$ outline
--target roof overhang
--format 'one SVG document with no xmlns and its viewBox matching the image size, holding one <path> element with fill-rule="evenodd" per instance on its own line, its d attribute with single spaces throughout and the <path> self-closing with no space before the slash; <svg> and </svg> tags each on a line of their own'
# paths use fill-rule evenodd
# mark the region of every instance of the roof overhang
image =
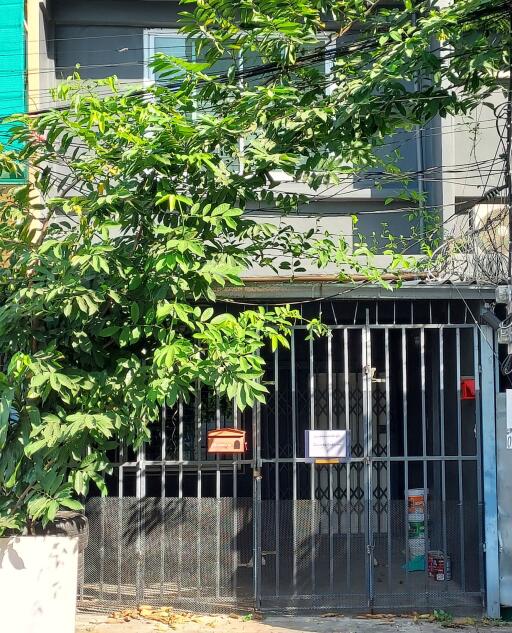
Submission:
<svg viewBox="0 0 512 633">
<path fill-rule="evenodd" d="M 220 300 L 224 299 L 261 301 L 278 299 L 283 301 L 310 300 L 341 300 L 345 299 L 404 300 L 416 299 L 463 300 L 473 300 L 490 301 L 495 299 L 495 287 L 490 285 L 482 285 L 474 283 L 434 282 L 421 280 L 405 281 L 398 287 L 390 290 L 374 284 L 362 282 L 358 283 L 349 283 L 313 281 L 306 282 L 298 280 L 292 281 L 286 279 L 282 281 L 252 281 L 246 278 L 244 287 L 228 287 L 218 290 L 217 295 Z"/>
</svg>

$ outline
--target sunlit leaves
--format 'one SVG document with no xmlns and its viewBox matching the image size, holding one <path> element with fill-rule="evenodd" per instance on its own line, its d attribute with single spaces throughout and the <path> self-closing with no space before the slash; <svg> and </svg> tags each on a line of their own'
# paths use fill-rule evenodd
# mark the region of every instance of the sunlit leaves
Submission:
<svg viewBox="0 0 512 633">
<path fill-rule="evenodd" d="M 0 347 L 13 355 L 5 376 L 0 375 L 0 530 L 22 528 L 27 519 L 50 521 L 59 507 L 80 508 L 76 495 L 86 495 L 92 484 L 106 493 L 104 480 L 120 442 L 138 449 L 148 438 L 162 406 L 187 401 L 198 383 L 244 408 L 265 400 L 263 350 L 288 346 L 290 330 L 301 318 L 300 312 L 289 307 L 219 306 L 216 299 L 230 300 L 250 269 L 293 276 L 309 267 L 336 266 L 341 280 L 351 281 L 355 273 L 387 288 L 372 247 L 349 236 L 297 230 L 285 218 L 307 202 L 305 195 L 281 187 L 288 180 L 317 193 L 376 167 L 384 174 L 381 180 L 404 186 L 407 203 L 418 206 L 424 201 L 408 186 L 412 176 L 399 172 L 397 155 L 381 155 L 385 138 L 441 115 L 465 111 L 497 82 L 504 60 L 504 29 L 496 14 L 492 32 L 484 14 L 493 12 L 492 0 L 464 0 L 444 6 L 412 0 L 397 7 L 355 0 L 227 3 L 223 0 L 203 0 L 183 16 L 184 33 L 198 37 L 195 62 L 159 55 L 153 65 L 162 84 L 126 95 L 114 78 L 83 84 L 77 75 L 58 88 L 58 99 L 71 101 L 70 110 L 58 109 L 18 122 L 13 137 L 24 149 L 0 154 L 0 165 L 14 170 L 30 160 L 34 175 L 32 183 L 0 199 L 0 244 L 6 257 L 0 272 Z M 407 270 L 410 261 L 398 252 L 396 236 L 388 236 L 387 271 Z M 325 40 L 318 38 L 327 20 L 336 22 L 329 75 L 323 75 Z M 309 321 L 307 337 L 327 334 L 319 319 Z M 214 63 L 227 55 L 233 67 L 221 78 Z M 264 222 L 254 217 L 269 211 L 282 217 Z M 353 24 L 360 26 L 360 42 L 350 39 Z M 112 95 L 101 99 L 94 90 L 107 87 Z M 450 54 L 431 49 L 436 38 Z M 303 55 L 313 53 L 313 63 L 305 63 Z"/>
</svg>

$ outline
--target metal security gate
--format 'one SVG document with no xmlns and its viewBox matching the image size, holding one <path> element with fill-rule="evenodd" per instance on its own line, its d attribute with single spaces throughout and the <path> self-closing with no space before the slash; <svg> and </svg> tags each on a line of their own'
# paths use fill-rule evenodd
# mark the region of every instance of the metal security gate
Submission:
<svg viewBox="0 0 512 633">
<path fill-rule="evenodd" d="M 277 351 L 268 373 L 273 394 L 261 415 L 261 502 L 261 511 L 261 608 L 388 610 L 392 609 L 481 608 L 483 593 L 482 503 L 480 466 L 478 348 L 477 330 L 472 326 L 423 326 L 391 327 L 372 325 L 361 327 L 331 327 L 329 338 L 308 340 L 306 329 L 296 328 L 289 351 Z M 351 457 L 343 464 L 314 465 L 305 460 L 304 433 L 305 429 L 350 429 L 352 441 Z M 427 506 L 423 523 L 411 521 L 407 500 L 412 489 L 426 489 Z M 428 575 L 429 559 L 442 552 L 451 571 L 440 581 Z M 475 386 L 474 396 L 460 393 L 463 382 Z M 418 525 L 424 530 L 419 540 L 413 531 Z"/>
<path fill-rule="evenodd" d="M 89 607 L 103 608 L 145 602 L 212 611 L 257 608 L 268 610 L 430 610 L 434 608 L 481 609 L 483 602 L 483 559 L 478 336 L 473 325 L 408 325 L 332 326 L 327 337 L 309 341 L 305 327 L 294 330 L 289 349 L 266 353 L 268 402 L 242 414 L 232 404 L 199 387 L 192 401 L 164 411 L 148 445 L 137 453 L 119 454 L 117 469 L 109 485 L 112 497 L 89 499 L 87 511 L 91 522 L 91 544 L 86 552 L 85 575 L 80 586 L 80 599 Z M 339 464 L 310 464 L 305 458 L 305 429 L 350 429 L 352 444 L 350 458 Z M 206 451 L 206 436 L 209 429 L 234 426 L 246 430 L 249 446 L 246 455 L 218 459 Z M 412 489 L 426 489 L 427 508 L 421 537 L 414 533 L 407 501 Z M 443 553 L 451 568 L 442 581 L 428 575 L 429 552 Z M 474 392 L 460 391 L 463 383 L 474 386 Z"/>
</svg>

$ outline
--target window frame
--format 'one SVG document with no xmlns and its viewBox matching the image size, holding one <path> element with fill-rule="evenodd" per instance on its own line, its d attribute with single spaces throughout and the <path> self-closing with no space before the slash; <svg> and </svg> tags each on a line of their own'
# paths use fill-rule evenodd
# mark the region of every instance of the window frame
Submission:
<svg viewBox="0 0 512 633">
<path fill-rule="evenodd" d="M 189 38 L 185 35 L 180 33 L 179 28 L 169 27 L 162 27 L 160 28 L 145 28 L 143 32 L 144 62 L 144 74 L 143 79 L 145 85 L 152 85 L 156 82 L 153 70 L 149 66 L 149 61 L 155 56 L 155 39 L 159 36 L 166 37 L 175 37 L 185 41 Z M 318 43 L 327 43 L 325 50 L 328 51 L 336 48 L 336 40 L 329 43 L 329 37 L 330 31 L 326 31 L 318 34 Z M 334 65 L 333 60 L 329 58 L 324 60 L 324 71 L 326 75 L 331 73 Z M 238 62 L 240 70 L 244 68 L 244 61 L 243 56 L 240 52 Z M 332 92 L 334 86 L 331 85 L 326 88 L 326 94 Z M 193 62 L 195 59 L 195 52 L 193 48 Z"/>
<path fill-rule="evenodd" d="M 155 40 L 158 36 L 165 37 L 175 37 L 184 41 L 188 40 L 187 36 L 180 33 L 178 28 L 168 27 L 163 27 L 161 28 L 145 28 L 143 32 L 144 64 L 144 73 L 143 80 L 145 85 L 154 85 L 156 82 L 154 71 L 150 68 L 149 63 L 155 54 Z"/>
</svg>

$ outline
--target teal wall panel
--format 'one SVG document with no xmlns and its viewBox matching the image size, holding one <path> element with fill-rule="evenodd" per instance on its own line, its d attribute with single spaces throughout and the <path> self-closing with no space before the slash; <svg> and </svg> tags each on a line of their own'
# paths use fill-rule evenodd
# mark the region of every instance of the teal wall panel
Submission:
<svg viewBox="0 0 512 633">
<path fill-rule="evenodd" d="M 0 144 L 5 145 L 9 140 L 9 125 L 2 123 L 4 117 L 16 113 L 24 112 L 26 108 L 26 95 L 25 72 L 26 67 L 25 52 L 24 7 L 24 0 L 0 0 L 0 133 Z M 0 174 L 0 183 L 16 182 L 16 179 L 12 178 L 7 174 Z"/>
</svg>

